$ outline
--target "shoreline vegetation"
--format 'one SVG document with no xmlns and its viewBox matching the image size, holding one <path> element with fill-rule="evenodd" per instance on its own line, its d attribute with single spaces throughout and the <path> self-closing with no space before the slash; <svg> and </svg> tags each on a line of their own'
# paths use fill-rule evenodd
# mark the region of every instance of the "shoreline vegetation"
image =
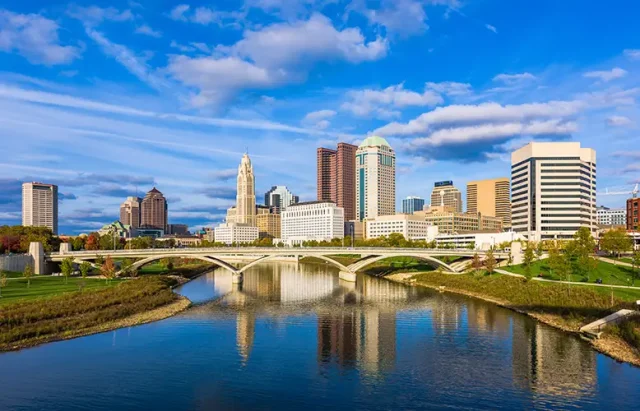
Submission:
<svg viewBox="0 0 640 411">
<path fill-rule="evenodd" d="M 44 276 L 31 278 L 31 285 L 27 287 L 26 280 L 11 280 L 14 285 L 24 289 L 23 294 L 11 298 L 3 297 L 0 302 L 0 352 L 17 350 L 36 346 L 40 344 L 74 338 L 157 321 L 173 316 L 191 306 L 191 300 L 171 290 L 211 270 L 211 265 L 186 261 L 178 266 L 158 264 L 149 266 L 139 272 L 137 278 L 110 280 L 90 277 L 86 279 L 73 277 L 69 281 L 60 277 Z M 96 285 L 87 288 L 86 284 Z"/>
<path fill-rule="evenodd" d="M 393 281 L 474 297 L 529 316 L 547 325 L 580 336 L 591 344 L 594 349 L 619 361 L 628 363 L 640 367 L 640 320 L 637 316 L 622 323 L 607 328 L 600 339 L 588 339 L 582 336 L 579 329 L 588 323 L 601 318 L 621 308 L 635 309 L 631 300 L 603 293 L 586 287 L 528 281 L 524 279 L 500 275 L 472 274 L 453 275 L 432 271 L 417 273 L 397 273 L 384 277 Z"/>
</svg>

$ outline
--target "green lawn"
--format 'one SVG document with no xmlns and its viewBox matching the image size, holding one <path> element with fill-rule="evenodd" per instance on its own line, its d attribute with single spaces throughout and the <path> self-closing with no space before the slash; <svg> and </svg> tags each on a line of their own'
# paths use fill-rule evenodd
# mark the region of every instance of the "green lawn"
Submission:
<svg viewBox="0 0 640 411">
<path fill-rule="evenodd" d="M 0 272 L 5 274 L 7 277 L 8 278 L 18 278 L 23 276 L 23 273 L 21 272 L 16 272 L 10 271 L 0 270 Z"/>
<path fill-rule="evenodd" d="M 599 261 L 596 270 L 590 274 L 589 282 L 593 283 L 597 278 L 601 278 L 604 284 L 632 286 L 632 276 L 633 272 L 631 268 L 612 264 L 601 261 Z M 548 260 L 543 260 L 532 264 L 532 275 L 537 277 L 540 272 L 543 278 L 554 280 L 567 280 L 567 278 L 561 278 L 550 270 L 548 264 Z M 518 274 L 524 274 L 524 265 L 504 267 L 505 270 Z M 575 274 L 569 276 L 568 280 L 576 282 L 586 282 L 586 277 Z M 635 285 L 640 286 L 640 281 L 637 280 Z"/>
<path fill-rule="evenodd" d="M 69 292 L 79 291 L 82 285 L 84 289 L 97 289 L 113 286 L 125 280 L 111 280 L 108 284 L 104 279 L 88 278 L 84 280 L 78 277 L 70 277 L 66 284 L 64 277 L 42 276 L 36 276 L 31 278 L 31 285 L 27 288 L 27 280 L 23 279 L 8 280 L 6 286 L 2 288 L 1 292 L 0 305 L 18 301 L 19 300 L 30 300 L 57 295 Z"/>
<path fill-rule="evenodd" d="M 139 274 L 143 275 L 148 274 L 162 274 L 168 271 L 164 265 L 159 261 L 155 262 L 153 262 L 145 265 L 139 269 Z"/>
</svg>

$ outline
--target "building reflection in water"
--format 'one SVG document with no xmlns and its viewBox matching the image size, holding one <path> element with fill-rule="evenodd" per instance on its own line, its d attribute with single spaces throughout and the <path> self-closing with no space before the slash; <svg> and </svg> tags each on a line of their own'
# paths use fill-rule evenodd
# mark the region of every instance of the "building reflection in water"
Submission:
<svg viewBox="0 0 640 411">
<path fill-rule="evenodd" d="M 538 394 L 560 396 L 576 396 L 589 395 L 596 389 L 596 354 L 594 350 L 585 348 L 580 340 L 568 336 L 543 324 L 531 321 L 513 321 L 512 351 L 513 359 L 513 374 L 516 385 L 522 388 L 531 389 Z"/>
<path fill-rule="evenodd" d="M 459 338 L 461 328 L 479 334 L 493 334 L 512 340 L 512 371 L 515 385 L 542 395 L 565 396 L 584 395 L 596 387 L 595 352 L 582 346 L 579 340 L 571 338 L 553 329 L 481 301 L 466 298 L 463 304 L 458 296 L 431 293 L 425 298 L 425 290 L 366 276 L 359 276 L 356 284 L 340 282 L 336 274 L 322 266 L 286 264 L 271 264 L 247 271 L 242 286 L 231 284 L 231 274 L 223 270 L 216 271 L 213 277 L 213 286 L 224 302 L 241 308 L 236 313 L 236 346 L 243 363 L 249 361 L 255 337 L 256 317 L 268 306 L 269 314 L 275 318 L 288 316 L 299 312 L 300 304 L 310 304 L 317 317 L 317 362 L 322 367 L 336 365 L 342 369 L 358 369 L 367 375 L 379 375 L 393 368 L 396 362 L 396 311 L 409 307 L 408 303 L 415 301 L 421 310 L 429 309 L 433 332 L 451 339 Z"/>
</svg>

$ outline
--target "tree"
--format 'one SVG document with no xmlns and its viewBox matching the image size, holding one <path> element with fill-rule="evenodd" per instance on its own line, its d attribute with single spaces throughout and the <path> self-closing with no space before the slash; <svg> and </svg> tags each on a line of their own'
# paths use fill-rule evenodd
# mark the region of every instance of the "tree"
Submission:
<svg viewBox="0 0 640 411">
<path fill-rule="evenodd" d="M 540 241 L 536 244 L 536 251 L 535 249 L 536 255 L 536 261 L 540 261 L 540 259 L 543 253 L 543 243 L 544 242 Z"/>
<path fill-rule="evenodd" d="M 474 273 L 476 273 L 481 269 L 483 264 L 478 254 L 479 253 L 475 253 L 473 257 L 472 264 L 473 270 L 474 268 Z"/>
<path fill-rule="evenodd" d="M 69 282 L 68 281 L 68 277 L 72 274 L 73 270 L 73 260 L 71 257 L 67 257 L 62 261 L 61 266 L 61 271 L 63 275 L 65 278 L 65 283 Z"/>
<path fill-rule="evenodd" d="M 525 276 L 529 281 L 532 277 L 532 264 L 535 258 L 534 250 L 532 243 L 528 242 L 525 249 L 523 259 Z"/>
<path fill-rule="evenodd" d="M 111 257 L 112 256 L 107 256 L 107 257 L 101 267 L 101 273 L 105 278 L 107 283 L 112 279 L 115 277 L 115 266 Z"/>
<path fill-rule="evenodd" d="M 96 233 L 91 233 L 87 238 L 85 244 L 85 249 L 88 250 L 98 250 L 99 248 L 99 241 L 100 239 L 98 234 Z"/>
<path fill-rule="evenodd" d="M 7 284 L 7 276 L 4 272 L 0 272 L 0 299 L 2 296 L 1 291 Z"/>
<path fill-rule="evenodd" d="M 27 279 L 27 287 L 30 288 L 30 280 L 33 275 L 33 268 L 31 264 L 27 264 L 24 269 L 23 274 L 24 278 Z"/>
<path fill-rule="evenodd" d="M 548 260 L 548 265 L 552 275 L 554 271 L 558 271 L 560 267 L 562 256 L 559 247 L 555 242 L 551 242 L 549 246 L 548 251 L 549 255 Z"/>
<path fill-rule="evenodd" d="M 80 269 L 81 274 L 82 278 L 86 278 L 88 274 L 92 267 L 90 263 L 86 261 L 83 261 L 80 265 L 79 269 Z"/>
<path fill-rule="evenodd" d="M 640 251 L 635 251 L 632 257 L 633 277 L 633 285 L 635 285 L 635 279 L 638 278 L 640 279 Z"/>
<path fill-rule="evenodd" d="M 497 264 L 492 248 L 486 253 L 485 263 L 485 266 L 489 274 L 493 274 Z"/>
<path fill-rule="evenodd" d="M 474 250 L 476 246 L 475 241 L 470 242 L 467 246 L 467 249 L 472 250 Z"/>
<path fill-rule="evenodd" d="M 633 243 L 632 239 L 628 236 L 624 228 L 615 228 L 604 233 L 600 241 L 600 248 L 604 251 L 608 252 L 609 254 L 613 254 L 619 257 L 622 252 L 628 251 L 632 249 Z"/>
<path fill-rule="evenodd" d="M 585 227 L 581 227 L 574 235 L 573 242 L 577 258 L 584 258 L 590 255 L 595 251 L 596 245 L 595 239 L 593 237 L 589 228 Z"/>
<path fill-rule="evenodd" d="M 74 251 L 78 251 L 83 249 L 85 244 L 85 240 L 83 237 L 77 236 L 71 241 L 72 248 Z"/>
<path fill-rule="evenodd" d="M 125 273 L 130 274 L 132 263 L 133 265 L 133 260 L 129 259 L 131 258 L 127 258 L 123 260 L 121 264 L 121 269 L 123 273 Z"/>
</svg>

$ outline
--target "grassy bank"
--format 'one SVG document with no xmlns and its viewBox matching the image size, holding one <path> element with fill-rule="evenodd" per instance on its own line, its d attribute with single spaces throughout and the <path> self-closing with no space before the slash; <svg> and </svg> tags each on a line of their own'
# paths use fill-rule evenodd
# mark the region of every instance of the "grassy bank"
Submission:
<svg viewBox="0 0 640 411">
<path fill-rule="evenodd" d="M 73 337 L 107 329 L 117 328 L 121 322 L 152 311 L 177 303 L 180 297 L 172 292 L 170 287 L 175 282 L 167 277 L 150 276 L 134 280 L 121 282 L 106 288 L 64 294 L 48 298 L 17 302 L 0 306 L 0 351 L 26 347 L 45 342 Z M 168 314 L 159 312 L 159 316 Z"/>
<path fill-rule="evenodd" d="M 598 261 L 597 268 L 590 274 L 589 282 L 593 283 L 598 278 L 602 279 L 604 284 L 632 286 L 633 280 L 633 272 L 631 268 L 626 266 L 616 265 L 601 261 Z M 534 276 L 541 274 L 545 278 L 557 281 L 561 281 L 586 282 L 586 277 L 576 274 L 572 274 L 567 278 L 562 278 L 552 271 L 548 264 L 548 260 L 544 260 L 534 262 L 531 267 L 532 272 Z M 516 265 L 502 268 L 511 272 L 524 275 L 525 269 L 524 265 Z M 636 285 L 640 286 L 640 282 L 636 281 Z"/>
<path fill-rule="evenodd" d="M 508 276 L 477 274 L 450 275 L 437 272 L 430 272 L 410 276 L 416 284 L 434 288 L 444 286 L 446 290 L 481 298 L 530 315 L 539 320 L 566 331 L 577 332 L 582 326 L 623 308 L 633 309 L 635 300 L 640 299 L 640 292 L 630 290 L 625 294 L 613 295 L 598 287 L 576 286 L 530 281 Z M 613 338 L 592 341 L 595 348 L 617 359 L 640 366 L 640 348 L 637 344 L 640 339 L 640 329 L 637 320 L 627 321 L 633 325 L 622 324 L 617 328 L 613 327 L 608 335 Z"/>
<path fill-rule="evenodd" d="M 92 278 L 83 279 L 78 277 L 70 277 L 66 282 L 64 277 L 40 276 L 31 277 L 30 286 L 27 285 L 27 280 L 22 278 L 9 280 L 1 291 L 0 306 L 6 305 L 21 300 L 31 300 L 41 298 L 47 298 L 56 295 L 84 290 L 84 291 L 113 287 L 123 280 L 113 280 L 107 283 L 104 279 Z"/>
<path fill-rule="evenodd" d="M 200 262 L 179 263 L 170 268 L 168 268 L 160 262 L 156 262 L 145 265 L 138 271 L 139 275 L 174 275 L 183 277 L 189 279 L 216 268 L 216 265 L 198 261 Z"/>
</svg>

